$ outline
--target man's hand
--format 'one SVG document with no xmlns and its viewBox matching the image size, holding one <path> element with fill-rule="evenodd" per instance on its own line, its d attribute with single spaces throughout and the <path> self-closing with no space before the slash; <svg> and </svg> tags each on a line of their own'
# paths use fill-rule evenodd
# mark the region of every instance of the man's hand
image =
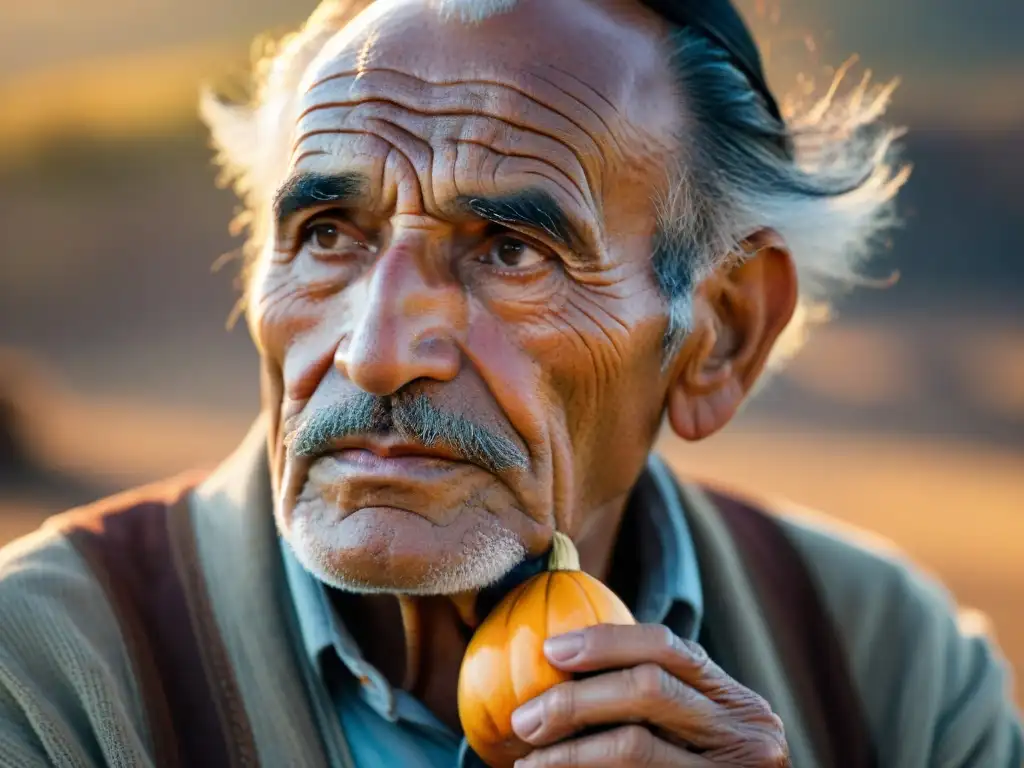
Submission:
<svg viewBox="0 0 1024 768">
<path fill-rule="evenodd" d="M 790 765 L 783 724 L 763 698 L 733 680 L 713 662 L 698 644 L 680 639 L 662 625 L 601 625 L 549 639 L 544 650 L 551 664 L 571 673 L 601 673 L 561 684 L 519 707 L 511 718 L 516 735 L 537 748 L 529 756 L 517 762 L 517 768 L 568 768 L 626 766 L 733 766 L 739 768 L 784 768 Z"/>
</svg>

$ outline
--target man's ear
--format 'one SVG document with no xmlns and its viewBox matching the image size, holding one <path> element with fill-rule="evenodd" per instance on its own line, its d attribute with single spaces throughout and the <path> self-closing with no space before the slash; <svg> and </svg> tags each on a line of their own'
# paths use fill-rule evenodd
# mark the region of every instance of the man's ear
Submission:
<svg viewBox="0 0 1024 768">
<path fill-rule="evenodd" d="M 792 317 L 796 305 L 798 289 L 796 270 L 791 255 L 778 233 L 765 229 L 752 235 L 744 242 L 745 252 L 730 259 L 697 286 L 693 303 L 692 328 L 676 359 L 667 399 L 670 424 L 678 436 L 691 441 L 703 439 L 725 426 L 736 412 L 761 373 L 775 342 Z"/>
</svg>

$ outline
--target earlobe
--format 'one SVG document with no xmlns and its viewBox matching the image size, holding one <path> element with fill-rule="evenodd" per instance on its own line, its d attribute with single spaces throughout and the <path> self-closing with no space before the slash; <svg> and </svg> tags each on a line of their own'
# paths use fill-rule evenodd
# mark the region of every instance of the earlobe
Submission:
<svg viewBox="0 0 1024 768">
<path fill-rule="evenodd" d="M 746 394 L 736 376 L 729 376 L 723 380 L 720 386 L 702 395 L 689 395 L 683 386 L 673 386 L 668 397 L 668 417 L 673 430 L 681 439 L 693 442 L 703 439 L 715 433 L 733 418 Z"/>
<path fill-rule="evenodd" d="M 680 351 L 669 387 L 666 403 L 670 424 L 678 436 L 689 441 L 701 440 L 724 427 L 734 416 L 763 370 L 775 341 L 793 315 L 797 298 L 796 272 L 791 256 L 776 233 L 764 229 L 748 239 L 749 255 L 744 259 L 731 262 L 704 280 L 697 289 L 694 304 L 693 329 Z"/>
<path fill-rule="evenodd" d="M 732 360 L 715 354 L 721 343 L 722 330 L 717 320 L 709 310 L 706 296 L 700 296 L 695 305 L 694 326 L 680 352 L 667 397 L 667 408 L 670 425 L 678 436 L 688 441 L 697 441 L 714 433 L 730 420 L 742 401 L 744 395 L 736 376 Z"/>
</svg>

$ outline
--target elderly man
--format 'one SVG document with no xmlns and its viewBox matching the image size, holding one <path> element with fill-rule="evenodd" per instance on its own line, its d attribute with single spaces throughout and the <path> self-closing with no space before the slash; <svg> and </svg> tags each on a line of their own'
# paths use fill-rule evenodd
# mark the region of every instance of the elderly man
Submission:
<svg viewBox="0 0 1024 768">
<path fill-rule="evenodd" d="M 206 102 L 205 117 L 249 211 L 250 257 L 245 275 L 248 322 L 262 359 L 263 415 L 237 453 L 209 477 L 183 477 L 61 516 L 0 556 L 0 766 L 470 766 L 480 761 L 462 741 L 455 697 L 459 666 L 472 630 L 499 597 L 537 568 L 558 529 L 575 540 L 584 569 L 613 587 L 638 618 L 637 626 L 599 626 L 551 640 L 544 650 L 552 663 L 577 676 L 520 705 L 511 719 L 528 766 L 1020 767 L 1024 751 L 1002 664 L 987 641 L 959 628 L 946 595 L 893 555 L 861 548 L 824 528 L 774 516 L 742 500 L 674 479 L 650 451 L 664 418 L 681 438 L 697 441 L 727 424 L 766 367 L 800 331 L 807 310 L 853 274 L 868 242 L 889 220 L 889 204 L 903 177 L 888 162 L 892 132 L 877 123 L 886 95 L 859 92 L 783 122 L 749 34 L 728 0 L 330 0 L 262 66 L 252 105 Z"/>
</svg>

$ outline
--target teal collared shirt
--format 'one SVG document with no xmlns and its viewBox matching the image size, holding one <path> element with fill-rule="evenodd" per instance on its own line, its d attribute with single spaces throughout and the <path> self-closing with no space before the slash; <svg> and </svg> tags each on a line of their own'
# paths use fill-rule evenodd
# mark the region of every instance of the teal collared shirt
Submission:
<svg viewBox="0 0 1024 768">
<path fill-rule="evenodd" d="M 307 657 L 315 672 L 314 684 L 323 685 L 326 694 L 333 703 L 356 767 L 403 766 L 410 768 L 467 768 L 481 765 L 461 737 L 444 724 L 413 695 L 392 687 L 381 673 L 364 659 L 360 649 L 332 606 L 326 586 L 303 568 L 288 545 L 282 542 L 286 575 Z M 703 596 L 694 545 L 672 476 L 659 458 L 651 455 L 646 472 L 655 492 L 654 501 L 630 507 L 636 517 L 639 560 L 645 567 L 639 578 L 636 605 L 630 607 L 640 623 L 670 623 L 677 634 L 696 640 L 703 615 Z M 340 661 L 347 673 L 339 676 L 324 674 L 331 660 Z"/>
</svg>

